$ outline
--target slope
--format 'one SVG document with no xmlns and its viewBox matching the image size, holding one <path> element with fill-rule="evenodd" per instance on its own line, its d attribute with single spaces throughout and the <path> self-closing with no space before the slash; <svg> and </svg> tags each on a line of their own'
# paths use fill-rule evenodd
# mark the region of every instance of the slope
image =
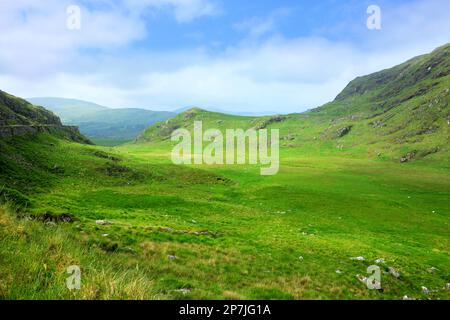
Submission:
<svg viewBox="0 0 450 320">
<path fill-rule="evenodd" d="M 191 128 L 194 120 L 204 120 L 204 128 L 216 128 L 220 129 L 231 128 L 279 128 L 283 148 L 294 149 L 303 154 L 323 154 L 408 162 L 414 160 L 426 159 L 444 166 L 448 166 L 450 113 L 450 45 L 447 44 L 426 55 L 418 57 L 393 68 L 355 79 L 340 93 L 334 101 L 306 113 L 267 117 L 241 117 L 209 112 L 198 109 L 192 109 L 174 118 L 146 129 L 138 138 L 138 142 L 156 142 L 167 141 L 172 131 L 180 127 Z"/>
</svg>

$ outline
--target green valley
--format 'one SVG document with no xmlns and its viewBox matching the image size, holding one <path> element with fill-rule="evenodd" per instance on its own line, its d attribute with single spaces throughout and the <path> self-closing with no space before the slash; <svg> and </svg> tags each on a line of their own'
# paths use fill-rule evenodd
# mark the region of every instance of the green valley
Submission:
<svg viewBox="0 0 450 320">
<path fill-rule="evenodd" d="M 427 55 L 415 58 L 399 66 L 354 80 L 330 103 L 305 113 L 259 117 L 235 116 L 194 108 L 152 125 L 143 131 L 135 141 L 112 147 L 91 145 L 89 140 L 65 134 L 56 115 L 2 92 L 0 101 L 1 125 L 43 125 L 51 118 L 58 128 L 0 138 L 0 299 L 403 299 L 450 299 L 450 164 L 449 160 L 450 94 L 450 47 L 448 43 Z M 273 176 L 261 176 L 258 165 L 173 165 L 170 155 L 174 143 L 170 138 L 173 131 L 180 128 L 192 129 L 194 121 L 202 121 L 204 128 L 280 129 L 280 172 Z M 66 288 L 67 266 L 81 266 L 81 290 L 70 290 Z M 381 271 L 381 290 L 369 290 L 364 282 L 371 265 L 378 265 Z"/>
</svg>

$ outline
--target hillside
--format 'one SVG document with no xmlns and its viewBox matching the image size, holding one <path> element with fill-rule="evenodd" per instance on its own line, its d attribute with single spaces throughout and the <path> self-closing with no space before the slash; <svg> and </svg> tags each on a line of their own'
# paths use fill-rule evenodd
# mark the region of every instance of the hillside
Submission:
<svg viewBox="0 0 450 320">
<path fill-rule="evenodd" d="M 4 92 L 0 90 L 0 136 L 5 138 L 17 136 L 31 135 L 41 133 L 49 133 L 74 141 L 84 143 L 92 143 L 87 139 L 81 135 L 77 127 L 73 126 L 66 126 L 62 124 L 60 120 L 56 115 L 42 107 L 32 105 L 27 101 Z"/>
<path fill-rule="evenodd" d="M 408 120 L 418 125 L 423 124 L 411 114 L 421 111 L 424 122 L 428 121 L 425 105 L 438 115 L 448 115 L 448 75 L 431 79 L 422 77 L 412 87 L 422 87 L 429 81 L 437 83 L 420 94 L 398 104 L 391 104 L 408 92 L 409 86 L 398 88 L 395 93 L 383 99 L 376 83 L 390 91 L 399 81 L 374 81 L 372 75 L 357 80 L 364 88 L 352 84 L 334 101 L 309 113 L 261 117 L 236 116 L 210 112 L 195 108 L 147 128 L 136 142 L 112 148 L 78 143 L 63 134 L 65 128 L 52 113 L 2 92 L 1 118 L 6 127 L 36 127 L 36 132 L 0 138 L 0 299 L 375 299 L 450 299 L 450 279 L 449 252 L 450 174 L 445 119 L 435 119 L 436 130 L 419 134 L 410 127 Z M 280 171 L 274 176 L 261 176 L 258 165 L 174 165 L 171 160 L 171 131 L 183 127 L 191 129 L 194 120 L 202 120 L 205 128 L 279 128 L 281 134 Z M 67 266 L 79 265 L 83 276 L 80 290 L 69 290 L 66 285 Z M 382 290 L 368 290 L 366 281 L 368 266 L 379 266 Z M 405 123 L 400 134 L 409 133 L 418 141 L 397 141 L 396 125 Z M 382 115 L 370 108 L 375 101 L 387 101 Z M 372 126 L 372 121 L 388 116 L 382 126 Z M 428 155 L 418 152 L 436 146 L 440 147 Z M 412 150 L 419 151 L 401 162 L 401 158 Z M 445 65 L 446 58 L 436 66 Z"/>
<path fill-rule="evenodd" d="M 60 119 L 56 115 L 41 107 L 35 106 L 20 98 L 11 95 L 0 90 L 0 125 L 62 125 Z"/>
<path fill-rule="evenodd" d="M 267 117 L 241 117 L 209 112 L 198 109 L 192 109 L 173 118 L 155 125 L 145 130 L 138 138 L 138 142 L 155 142 L 167 140 L 173 130 L 182 127 L 191 128 L 194 120 L 203 120 L 205 128 L 259 128 L 263 127 L 280 129 L 280 135 L 283 139 L 282 145 L 286 148 L 296 148 L 305 153 L 313 152 L 385 159 L 407 162 L 414 159 L 431 158 L 443 164 L 448 163 L 450 114 L 450 45 L 448 44 L 426 55 L 418 57 L 393 68 L 355 79 L 340 93 L 334 101 L 306 113 Z"/>
<path fill-rule="evenodd" d="M 88 137 L 97 143 L 103 145 L 115 145 L 127 141 L 135 139 L 139 134 L 143 130 L 150 125 L 169 118 L 176 114 L 171 112 L 156 111 L 134 108 L 113 109 L 89 102 L 80 100 L 57 98 L 30 98 L 29 101 L 35 104 L 41 105 L 57 114 L 65 124 L 79 126 L 81 132 Z"/>
</svg>

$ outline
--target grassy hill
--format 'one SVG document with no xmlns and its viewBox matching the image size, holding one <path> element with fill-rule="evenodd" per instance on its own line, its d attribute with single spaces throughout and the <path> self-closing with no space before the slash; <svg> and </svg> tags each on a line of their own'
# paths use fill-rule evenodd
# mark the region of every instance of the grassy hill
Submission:
<svg viewBox="0 0 450 320">
<path fill-rule="evenodd" d="M 175 113 L 134 108 L 112 109 L 89 102 L 79 100 L 58 98 L 30 98 L 29 101 L 35 104 L 44 106 L 56 114 L 61 117 L 62 121 L 67 124 L 79 126 L 82 133 L 89 137 L 95 142 L 102 145 L 116 145 L 127 141 L 134 140 L 140 132 L 150 125 L 169 118 L 175 115 Z"/>
<path fill-rule="evenodd" d="M 445 87 L 449 87 L 448 54 L 433 67 L 447 74 L 438 77 L 439 72 L 415 76 L 409 73 L 419 72 L 443 50 L 448 53 L 448 45 L 429 55 L 408 62 L 409 66 L 380 72 L 390 76 L 372 75 L 355 80 L 333 102 L 309 113 L 266 117 L 241 117 L 193 109 L 147 128 L 136 143 L 113 148 L 79 144 L 48 132 L 36 135 L 0 138 L 0 261 L 0 299 L 361 299 L 400 299 L 404 296 L 417 299 L 449 299 L 450 198 L 450 176 L 445 125 L 449 109 Z M 193 120 L 203 120 L 205 128 L 280 128 L 282 139 L 280 172 L 274 176 L 260 176 L 259 166 L 245 165 L 178 166 L 172 164 L 170 134 L 176 127 L 192 128 Z M 70 291 L 65 287 L 66 267 L 79 264 L 83 273 L 81 290 Z M 382 290 L 369 290 L 361 280 L 370 265 L 380 266 Z M 436 128 L 428 132 L 415 131 L 422 124 L 420 119 Z M 418 152 L 402 164 L 399 159 L 413 150 Z M 437 146 L 438 150 L 426 155 L 420 152 Z M 408 95 L 420 88 L 427 89 L 405 100 Z M 407 140 L 395 140 L 408 133 Z M 371 125 L 376 120 L 383 120 L 380 125 Z M 402 78 L 406 85 L 397 85 Z"/>
<path fill-rule="evenodd" d="M 209 112 L 196 108 L 190 110 L 164 122 L 159 123 L 146 129 L 137 140 L 143 142 L 155 142 L 168 141 L 173 130 L 181 127 L 191 129 L 194 121 L 202 120 L 204 128 L 217 128 L 223 130 L 227 128 L 278 128 L 283 141 L 281 145 L 285 148 L 294 148 L 303 153 L 316 153 L 357 157 L 362 158 L 400 160 L 405 161 L 418 160 L 426 158 L 448 166 L 450 114 L 450 45 L 445 45 L 426 55 L 415 58 L 399 66 L 370 75 L 355 79 L 340 93 L 334 101 L 306 113 L 267 117 L 241 117 Z"/>
<path fill-rule="evenodd" d="M 79 117 L 84 117 L 90 114 L 95 112 L 108 110 L 108 108 L 91 102 L 81 100 L 51 97 L 36 97 L 26 99 L 33 104 L 43 106 L 49 110 L 50 110 L 59 116 L 63 122 L 67 123 L 71 123 L 72 119 L 76 119 Z"/>
</svg>

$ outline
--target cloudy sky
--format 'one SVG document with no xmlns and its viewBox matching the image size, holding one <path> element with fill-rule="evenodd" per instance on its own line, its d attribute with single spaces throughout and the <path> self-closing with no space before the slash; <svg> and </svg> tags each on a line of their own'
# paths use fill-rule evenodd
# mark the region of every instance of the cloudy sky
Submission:
<svg viewBox="0 0 450 320">
<path fill-rule="evenodd" d="M 283 0 L 58 0 L 0 0 L 0 89 L 22 97 L 52 96 L 82 99 L 113 107 L 139 107 L 158 110 L 171 110 L 188 106 L 198 106 L 236 112 L 299 112 L 322 104 L 331 100 L 355 77 L 393 66 L 414 56 L 428 52 L 450 41 L 450 2 L 446 0 L 419 0 L 411 1 L 389 0 L 327 0 L 321 1 Z M 381 7 L 381 30 L 369 30 L 366 23 L 368 16 L 367 9 L 371 4 Z M 67 10 L 70 5 L 77 5 L 81 10 L 80 30 L 68 28 L 67 23 L 73 16 Z"/>
</svg>

